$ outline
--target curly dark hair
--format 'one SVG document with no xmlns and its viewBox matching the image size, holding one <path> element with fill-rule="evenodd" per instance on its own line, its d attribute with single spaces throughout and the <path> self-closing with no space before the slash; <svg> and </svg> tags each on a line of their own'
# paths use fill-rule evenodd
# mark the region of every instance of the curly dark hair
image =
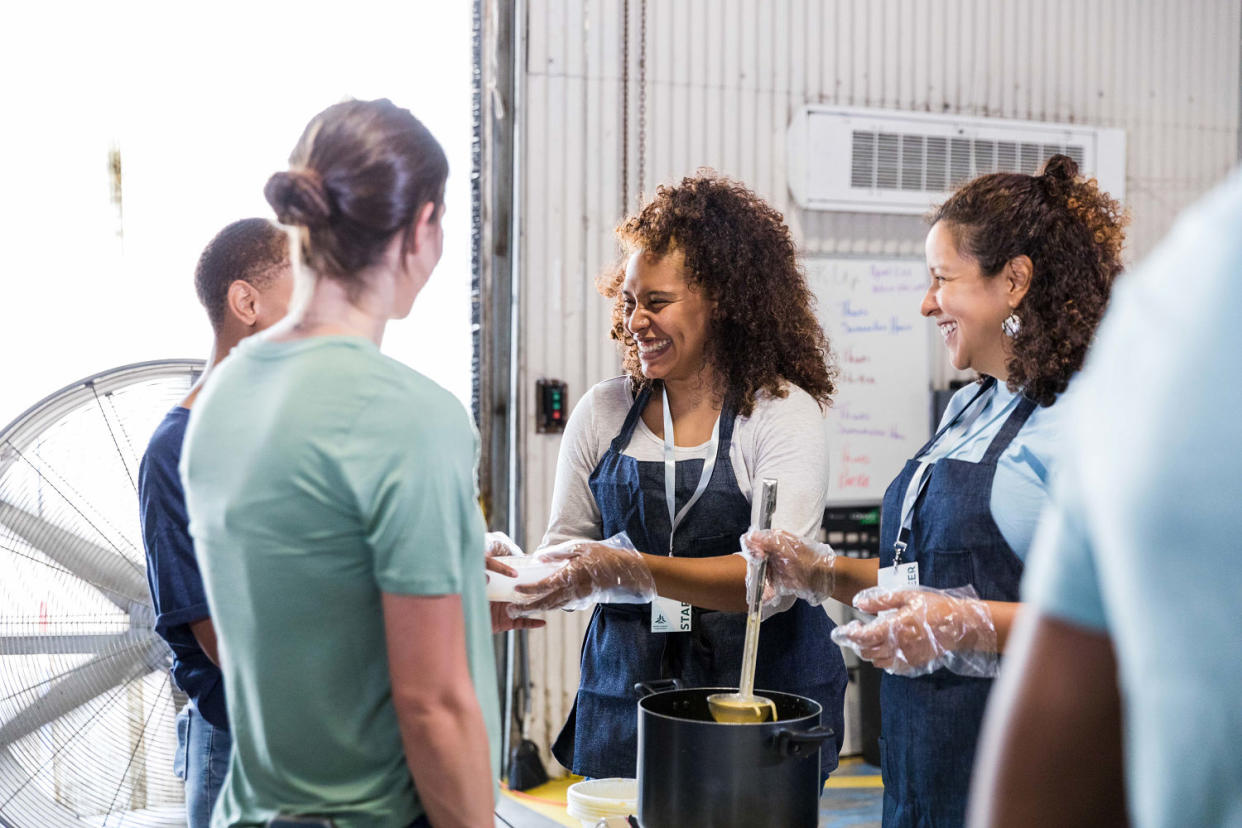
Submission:
<svg viewBox="0 0 1242 828">
<path fill-rule="evenodd" d="M 273 282 L 279 268 L 290 264 L 289 239 L 285 232 L 271 222 L 261 218 L 249 218 L 236 221 L 223 228 L 208 244 L 201 253 L 196 268 L 194 278 L 197 295 L 207 314 L 214 331 L 219 331 L 227 315 L 227 296 L 230 285 L 236 280 L 246 281 L 258 289 L 265 289 Z"/>
<path fill-rule="evenodd" d="M 977 261 L 984 276 L 994 277 L 1015 257 L 1026 255 L 1034 265 L 1029 289 L 1015 311 L 1021 325 L 1011 341 L 1011 357 L 1007 363 L 1009 389 L 1020 390 L 1041 405 L 1052 405 L 1081 365 L 1107 304 L 1113 282 L 1123 269 L 1121 255 L 1128 216 L 1119 203 L 1098 187 L 1096 180 L 1080 178 L 1076 162 L 1064 155 L 1053 155 L 1038 175 L 998 173 L 983 175 L 962 186 L 928 217 L 931 225 L 944 220 L 962 255 Z"/>
<path fill-rule="evenodd" d="M 796 248 L 782 215 L 745 186 L 704 169 L 673 186 L 660 186 L 653 199 L 616 229 L 625 253 L 617 265 L 597 278 L 600 293 L 614 300 L 611 337 L 620 343 L 625 372 L 637 388 L 652 384 L 641 372 L 636 341 L 626 327 L 621 286 L 625 276 L 625 262 L 638 249 L 662 258 L 675 248 L 684 255 L 686 279 L 716 304 L 708 335 L 707 360 L 725 381 L 727 399 L 743 417 L 752 414 L 756 392 L 762 389 L 777 397 L 787 396 L 786 381 L 803 389 L 823 406 L 830 405 L 836 373 L 829 344 L 813 312 L 813 298 L 797 260 Z"/>
</svg>

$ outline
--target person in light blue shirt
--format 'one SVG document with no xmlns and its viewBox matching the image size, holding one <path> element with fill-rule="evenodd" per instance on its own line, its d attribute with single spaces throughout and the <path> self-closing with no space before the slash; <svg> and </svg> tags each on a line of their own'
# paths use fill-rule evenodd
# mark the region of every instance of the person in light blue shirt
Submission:
<svg viewBox="0 0 1242 828">
<path fill-rule="evenodd" d="M 880 560 L 839 559 L 827 545 L 811 545 L 779 532 L 753 533 L 743 540 L 749 553 L 766 556 L 773 597 L 791 594 L 816 602 L 831 597 L 880 616 L 869 623 L 853 622 L 833 632 L 833 639 L 881 667 L 883 826 L 953 826 L 963 824 L 977 739 L 999 657 L 1019 607 L 1019 583 L 1035 525 L 1045 504 L 1066 414 L 1057 402 L 1081 364 L 1121 267 L 1124 216 L 1117 202 L 1078 175 L 1075 161 L 1060 155 L 1051 157 L 1039 176 L 1003 172 L 982 176 L 964 185 L 934 212 L 925 247 L 931 282 L 920 309 L 938 325 L 955 368 L 978 370 L 981 380 L 956 394 L 935 436 L 908 462 L 886 492 L 881 513 Z"/>
<path fill-rule="evenodd" d="M 1121 825 L 1128 818 L 1134 826 L 1242 826 L 1242 566 L 1242 327 L 1238 321 L 1242 290 L 1242 169 L 1182 218 L 1162 245 L 1120 289 L 1084 371 L 1064 404 L 1070 408 L 1052 504 L 1041 523 L 1021 590 L 1034 609 L 1015 633 L 1010 662 L 989 716 L 974 795 L 972 825 Z"/>
<path fill-rule="evenodd" d="M 1051 469 L 1067 415 L 1067 407 L 1060 404 L 1033 409 L 1016 438 L 999 457 L 989 500 L 991 515 L 1004 539 L 1019 558 L 1025 560 L 1042 510 L 1047 500 Z M 922 458 L 931 463 L 947 457 L 974 462 L 981 461 L 991 443 L 1023 398 L 1023 394 L 997 382 L 985 399 L 980 401 L 978 415 L 968 429 L 954 429 L 932 447 Z M 979 388 L 973 384 L 959 390 L 950 401 L 941 419 L 939 429 L 958 419 Z"/>
</svg>

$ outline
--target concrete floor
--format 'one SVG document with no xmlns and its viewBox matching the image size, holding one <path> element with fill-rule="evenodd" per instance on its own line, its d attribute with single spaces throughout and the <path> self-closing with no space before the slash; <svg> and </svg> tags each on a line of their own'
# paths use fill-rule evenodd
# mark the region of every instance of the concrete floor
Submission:
<svg viewBox="0 0 1242 828">
<path fill-rule="evenodd" d="M 840 765 L 827 782 L 820 803 L 820 828 L 879 828 L 881 822 L 883 789 L 880 777 L 880 769 L 857 758 L 841 759 Z"/>
</svg>

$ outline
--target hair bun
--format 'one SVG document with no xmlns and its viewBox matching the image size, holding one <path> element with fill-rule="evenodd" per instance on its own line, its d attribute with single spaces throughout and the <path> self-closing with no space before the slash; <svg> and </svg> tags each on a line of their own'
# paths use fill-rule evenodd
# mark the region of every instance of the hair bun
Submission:
<svg viewBox="0 0 1242 828">
<path fill-rule="evenodd" d="M 300 168 L 275 173 L 269 179 L 264 189 L 265 197 L 274 210 L 278 221 L 282 224 L 312 228 L 326 224 L 331 214 L 331 206 L 321 177 L 314 169 Z"/>
<path fill-rule="evenodd" d="M 1061 184 L 1072 182 L 1079 174 L 1078 164 L 1069 156 L 1062 154 L 1054 154 L 1046 160 L 1040 175 L 1047 180 Z"/>
</svg>

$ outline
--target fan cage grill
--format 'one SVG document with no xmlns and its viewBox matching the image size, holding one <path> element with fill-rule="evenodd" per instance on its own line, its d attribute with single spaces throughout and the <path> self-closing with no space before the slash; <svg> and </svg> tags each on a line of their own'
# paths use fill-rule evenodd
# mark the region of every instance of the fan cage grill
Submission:
<svg viewBox="0 0 1242 828">
<path fill-rule="evenodd" d="M 200 360 L 169 360 L 120 367 L 68 386 L 35 405 L 0 433 L 0 824 L 18 828 L 56 828 L 60 826 L 171 826 L 184 824 L 183 785 L 171 772 L 176 744 L 176 715 L 186 701 L 168 676 L 172 654 L 154 632 L 137 506 L 138 467 L 149 436 L 167 411 L 182 399 L 203 369 Z"/>
</svg>

